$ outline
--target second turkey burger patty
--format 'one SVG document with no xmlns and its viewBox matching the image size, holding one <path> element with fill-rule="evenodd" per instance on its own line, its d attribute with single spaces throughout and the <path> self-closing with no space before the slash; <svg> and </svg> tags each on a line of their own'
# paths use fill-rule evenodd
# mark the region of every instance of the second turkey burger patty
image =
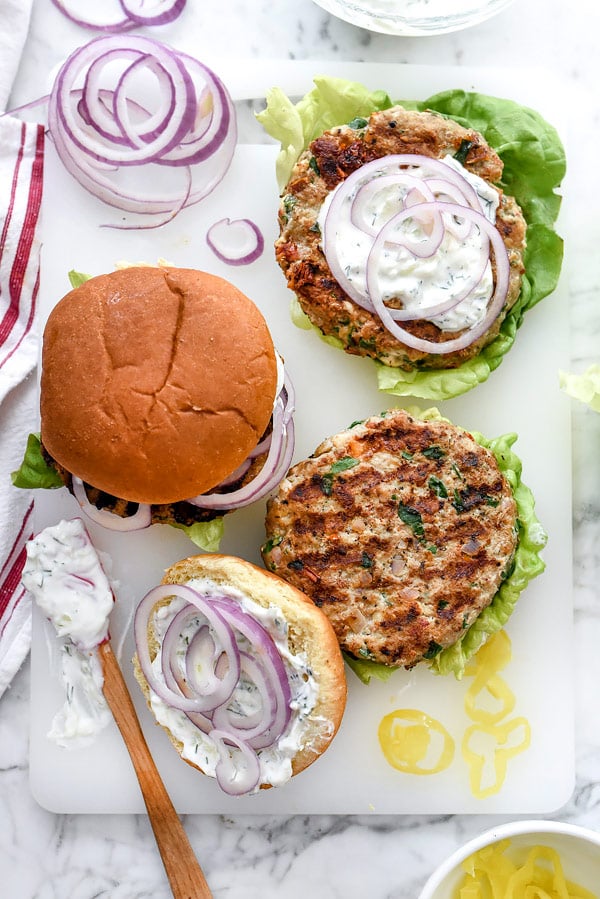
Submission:
<svg viewBox="0 0 600 899">
<path fill-rule="evenodd" d="M 309 595 L 330 618 L 343 651 L 391 666 L 409 667 L 454 643 L 492 601 L 511 565 L 518 539 L 517 509 L 513 494 L 491 451 L 479 445 L 469 433 L 445 421 L 417 419 L 400 409 L 356 424 L 321 443 L 310 458 L 293 466 L 268 506 L 263 557 L 267 567 Z"/>
</svg>

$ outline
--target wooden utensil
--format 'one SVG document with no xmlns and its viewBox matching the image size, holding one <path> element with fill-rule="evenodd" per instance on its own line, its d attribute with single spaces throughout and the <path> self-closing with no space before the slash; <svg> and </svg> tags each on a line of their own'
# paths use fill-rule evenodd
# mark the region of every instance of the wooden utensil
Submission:
<svg viewBox="0 0 600 899">
<path fill-rule="evenodd" d="M 136 712 L 117 660 L 108 641 L 98 646 L 104 674 L 103 692 L 131 757 L 172 892 L 175 899 L 212 899 L 212 894 L 192 849 L 185 831 L 168 794 L 149 750 L 138 720 Z"/>
</svg>

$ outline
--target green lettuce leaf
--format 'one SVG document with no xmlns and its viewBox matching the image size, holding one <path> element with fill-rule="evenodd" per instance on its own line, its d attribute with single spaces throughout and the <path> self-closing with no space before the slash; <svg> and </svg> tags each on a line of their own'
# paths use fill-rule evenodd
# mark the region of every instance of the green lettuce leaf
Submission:
<svg viewBox="0 0 600 899">
<path fill-rule="evenodd" d="M 266 109 L 257 114 L 257 118 L 266 131 L 282 145 L 276 166 L 277 181 L 281 190 L 288 180 L 296 160 L 309 143 L 325 131 L 337 125 L 348 123 L 357 118 L 370 115 L 373 111 L 389 108 L 393 103 L 384 91 L 371 92 L 360 83 L 332 77 L 318 76 L 314 78 L 315 88 L 295 105 L 279 87 L 269 91 L 266 98 Z"/>
<path fill-rule="evenodd" d="M 24 457 L 19 469 L 11 474 L 11 479 L 14 486 L 27 489 L 35 489 L 39 488 L 52 489 L 62 487 L 64 483 L 54 468 L 47 463 L 42 453 L 40 435 L 32 433 L 28 436 Z"/>
<path fill-rule="evenodd" d="M 376 662 L 366 659 L 360 659 L 344 652 L 343 655 L 345 662 L 358 677 L 362 682 L 368 685 L 373 677 L 386 682 L 398 669 Z"/>
<path fill-rule="evenodd" d="M 560 386 L 568 395 L 588 405 L 596 412 L 600 412 L 600 364 L 592 364 L 580 375 L 562 371 L 559 372 Z"/>
<path fill-rule="evenodd" d="M 184 531 L 191 541 L 201 549 L 207 552 L 218 552 L 224 532 L 224 522 L 223 515 L 208 522 L 197 522 L 190 526 L 169 522 L 170 525 Z"/>
<path fill-rule="evenodd" d="M 514 434 L 508 434 L 489 441 L 480 434 L 472 432 L 476 442 L 492 451 L 502 472 L 510 483 L 516 503 L 519 534 L 517 547 L 511 569 L 490 605 L 482 611 L 465 633 L 454 645 L 443 650 L 432 661 L 430 667 L 437 674 L 453 673 L 457 679 L 461 678 L 467 663 L 489 637 L 503 628 L 511 615 L 521 594 L 531 580 L 543 572 L 545 564 L 540 555 L 547 542 L 547 535 L 535 514 L 535 502 L 532 492 L 521 480 L 521 461 L 511 448 L 518 436 Z"/>
<path fill-rule="evenodd" d="M 415 396 L 442 401 L 461 394 L 486 380 L 512 346 L 525 312 L 554 290 L 558 282 L 563 259 L 563 242 L 553 229 L 562 201 L 556 190 L 564 177 L 566 166 L 564 149 L 556 130 L 535 111 L 509 100 L 461 90 L 447 90 L 423 101 L 397 100 L 406 108 L 433 111 L 479 131 L 499 154 L 504 165 L 501 187 L 519 202 L 527 222 L 527 247 L 524 255 L 525 273 L 519 298 L 505 319 L 495 340 L 474 358 L 451 370 L 404 371 L 376 363 L 378 386 L 382 391 L 399 396 Z M 257 116 L 269 134 L 282 143 L 276 170 L 280 187 L 284 186 L 300 153 L 324 130 L 391 105 L 388 95 L 379 92 L 371 93 L 358 83 L 321 76 L 315 79 L 316 87 L 295 105 L 277 88 L 267 96 L 267 108 Z"/>
<path fill-rule="evenodd" d="M 83 284 L 93 276 L 72 270 L 68 272 L 68 276 L 71 286 L 75 289 Z"/>
<path fill-rule="evenodd" d="M 484 609 L 456 643 L 436 654 L 429 662 L 430 669 L 437 674 L 453 674 L 458 679 L 462 678 L 467 663 L 488 638 L 505 626 L 521 594 L 531 580 L 544 571 L 545 564 L 540 555 L 547 542 L 547 535 L 535 514 L 535 503 L 531 490 L 521 481 L 522 463 L 511 448 L 517 439 L 517 434 L 506 434 L 494 439 L 488 439 L 477 432 L 471 432 L 477 443 L 491 451 L 511 487 L 517 505 L 518 543 L 510 570 L 490 605 Z M 385 679 L 396 670 L 379 663 L 353 659 L 350 666 L 364 683 L 368 684 L 373 676 Z M 436 408 L 421 411 L 415 408 L 408 408 L 409 414 L 427 420 L 445 420 Z"/>
<path fill-rule="evenodd" d="M 19 488 L 32 489 L 42 488 L 51 489 L 63 487 L 64 483 L 54 468 L 47 463 L 41 451 L 40 435 L 32 433 L 28 437 L 24 458 L 19 469 L 11 474 L 11 479 L 14 486 Z M 208 552 L 217 552 L 224 532 L 224 525 L 223 516 L 208 522 L 197 522 L 190 526 L 172 523 L 171 525 L 184 531 L 190 539 L 200 548 Z"/>
</svg>

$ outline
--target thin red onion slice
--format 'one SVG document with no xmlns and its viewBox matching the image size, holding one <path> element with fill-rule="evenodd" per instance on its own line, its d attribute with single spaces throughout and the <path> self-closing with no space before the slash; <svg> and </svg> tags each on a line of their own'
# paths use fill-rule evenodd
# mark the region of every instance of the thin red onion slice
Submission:
<svg viewBox="0 0 600 899">
<path fill-rule="evenodd" d="M 488 238 L 493 250 L 496 268 L 495 286 L 484 317 L 476 324 L 468 328 L 458 337 L 438 343 L 414 336 L 397 324 L 383 299 L 373 265 L 367 264 L 367 280 L 370 296 L 376 311 L 388 331 L 400 341 L 406 345 L 427 353 L 440 354 L 454 352 L 468 346 L 489 329 L 500 313 L 508 291 L 510 268 L 507 250 L 498 231 L 483 214 L 470 208 L 455 204 L 437 203 L 439 210 L 448 214 L 470 218 L 474 223 Z M 415 206 L 398 213 L 381 231 L 373 246 L 372 253 L 377 254 L 380 244 L 386 241 L 386 232 L 396 227 L 411 216 L 418 215 L 421 209 L 432 204 L 422 204 L 422 206 Z"/>
<path fill-rule="evenodd" d="M 233 635 L 219 616 L 213 617 L 207 614 L 198 615 L 200 608 L 214 610 L 213 604 L 207 604 L 205 599 L 200 596 L 200 603 L 184 607 L 173 619 L 164 635 L 161 662 L 162 671 L 167 687 L 175 693 L 179 692 L 188 699 L 197 700 L 194 709 L 186 707 L 184 711 L 210 712 L 223 702 L 228 700 L 239 678 L 240 668 L 239 652 Z M 178 652 L 181 633 L 199 617 L 203 617 L 207 623 L 199 625 L 183 657 Z M 209 629 L 209 639 L 201 645 L 195 637 Z M 203 676 L 196 668 L 203 658 Z M 204 652 L 211 644 L 213 648 L 208 658 Z"/>
<path fill-rule="evenodd" d="M 294 392 L 290 381 L 286 374 L 283 387 L 276 400 L 272 418 L 272 435 L 266 460 L 258 473 L 247 485 L 228 493 L 210 492 L 186 500 L 199 508 L 219 510 L 228 510 L 240 508 L 265 496 L 278 484 L 289 468 L 293 456 L 295 440 L 293 416 L 294 406 Z"/>
<path fill-rule="evenodd" d="M 217 606 L 229 624 L 247 639 L 265 668 L 267 697 L 275 706 L 273 718 L 263 730 L 259 730 L 251 737 L 247 737 L 250 744 L 256 749 L 271 745 L 282 735 L 291 717 L 291 691 L 284 664 L 271 636 L 260 623 L 247 613 L 234 601 L 226 599 L 214 600 Z"/>
<path fill-rule="evenodd" d="M 428 178 L 441 179 L 460 188 L 467 204 L 479 211 L 481 207 L 476 192 L 470 183 L 457 171 L 438 159 L 417 154 L 395 154 L 373 160 L 352 172 L 335 190 L 322 228 L 322 239 L 325 256 L 332 273 L 349 297 L 363 307 L 372 311 L 372 306 L 367 299 L 347 277 L 336 253 L 336 231 L 339 217 L 345 215 L 345 206 L 353 203 L 352 195 L 368 182 L 392 175 L 405 179 L 409 177 L 426 182 Z M 420 172 L 420 178 L 416 177 L 415 172 Z"/>
<path fill-rule="evenodd" d="M 191 77 L 176 52 L 149 38 L 133 35 L 126 38 L 114 37 L 100 37 L 75 50 L 60 69 L 51 92 L 51 104 L 55 104 L 64 137 L 82 152 L 97 162 L 118 165 L 133 165 L 158 159 L 176 146 L 191 128 L 195 114 L 195 89 Z M 127 68 L 135 61 L 145 57 L 154 73 L 160 72 L 163 86 L 169 84 L 173 94 L 165 100 L 171 106 L 178 107 L 178 115 L 170 118 L 166 127 L 154 141 L 125 149 L 121 144 L 114 146 L 95 134 L 93 125 L 82 121 L 69 99 L 91 66 L 99 67 L 114 62 L 117 58 L 125 62 Z M 84 80 L 82 91 L 85 105 L 87 85 Z M 159 93 L 159 100 L 164 107 L 164 93 Z"/>
<path fill-rule="evenodd" d="M 163 599 L 174 597 L 182 599 L 207 619 L 221 646 L 231 662 L 239 653 L 231 627 L 226 623 L 218 609 L 212 607 L 210 603 L 196 591 L 185 585 L 174 585 L 161 585 L 149 591 L 138 606 L 134 619 L 134 634 L 140 667 L 148 683 L 157 696 L 169 705 L 182 711 L 199 712 L 210 710 L 212 697 L 195 694 L 189 697 L 183 694 L 176 681 L 172 663 L 166 669 L 170 670 L 169 681 L 175 685 L 170 686 L 158 678 L 153 669 L 148 645 L 147 632 L 150 615 L 155 604 Z M 177 650 L 179 634 L 175 626 L 170 636 L 166 631 L 162 644 L 162 651 L 170 664 Z M 190 612 L 185 606 L 182 611 Z"/>
<path fill-rule="evenodd" d="M 237 140 L 237 131 L 233 103 L 224 85 L 213 72 L 197 60 L 150 38 L 138 35 L 123 37 L 116 35 L 95 39 L 74 52 L 61 67 L 48 100 L 49 131 L 63 164 L 85 189 L 104 202 L 121 210 L 148 216 L 163 216 L 158 225 L 170 220 L 182 209 L 196 203 L 216 188 L 229 168 Z"/>
<path fill-rule="evenodd" d="M 382 256 L 398 247 L 403 247 L 418 258 L 426 258 L 438 251 L 446 229 L 454 233 L 455 217 L 442 210 L 440 205 L 434 202 L 407 207 L 404 219 L 398 213 L 395 220 L 396 224 L 386 228 L 386 236 L 374 242 L 367 261 L 367 287 L 369 294 L 374 293 L 381 297 L 378 279 Z M 429 320 L 438 315 L 444 314 L 454 309 L 479 286 L 489 263 L 489 240 L 485 234 L 481 234 L 481 243 L 477 265 L 466 280 L 462 290 L 454 293 L 450 298 L 415 309 L 398 309 L 386 306 L 388 314 L 395 322 Z M 429 239 L 419 242 L 395 234 L 395 227 L 413 218 L 426 223 L 430 222 L 433 216 L 436 220 L 436 232 Z M 476 226 L 472 219 L 467 216 L 463 220 L 469 224 L 469 230 Z M 460 224 L 455 226 L 461 233 L 464 229 Z M 431 248 L 431 253 L 427 252 L 427 247 Z"/>
<path fill-rule="evenodd" d="M 206 235 L 206 242 L 218 259 L 227 264 L 235 266 L 247 265 L 256 261 L 262 254 L 264 250 L 264 238 L 260 229 L 254 222 L 248 219 L 242 219 L 232 220 L 227 217 L 214 223 L 209 229 Z"/>
<path fill-rule="evenodd" d="M 117 33 L 134 28 L 138 25 L 146 26 L 167 24 L 175 20 L 182 12 L 186 4 L 186 0 L 153 0 L 148 10 L 148 0 L 113 0 L 112 9 L 107 9 L 111 4 L 106 0 L 102 0 L 102 11 L 100 20 L 96 20 L 89 15 L 89 0 L 84 3 L 79 0 L 51 0 L 61 13 L 73 23 L 85 28 L 102 31 L 106 33 Z"/>
<path fill-rule="evenodd" d="M 212 718 L 214 726 L 224 729 L 230 729 L 234 732 L 238 731 L 242 738 L 246 740 L 257 733 L 269 727 L 271 722 L 265 717 L 265 697 L 269 700 L 269 715 L 274 717 L 275 709 L 275 703 L 273 695 L 268 693 L 267 676 L 261 663 L 248 653 L 240 651 L 240 681 L 252 682 L 261 701 L 260 707 L 253 713 L 242 715 L 237 711 L 235 692 L 228 704 L 224 704 L 213 712 Z M 242 691 L 246 692 L 245 685 Z"/>
<path fill-rule="evenodd" d="M 220 758 L 215 770 L 215 776 L 220 787 L 227 795 L 243 795 L 253 791 L 258 785 L 260 777 L 260 764 L 255 751 L 243 741 L 226 731 L 215 729 L 209 733 L 209 737 L 214 741 L 219 753 Z M 238 750 L 239 754 L 234 756 L 229 748 L 231 745 Z"/>
<path fill-rule="evenodd" d="M 401 209 L 406 197 L 417 191 L 420 196 L 419 202 L 435 199 L 433 193 L 429 188 L 427 182 L 405 172 L 401 171 L 393 174 L 380 175 L 362 183 L 358 189 L 351 206 L 350 217 L 352 223 L 366 234 L 376 237 L 380 229 L 368 220 L 367 216 L 369 204 L 381 190 L 391 187 L 397 188 L 401 194 L 397 200 L 397 205 Z"/>
<path fill-rule="evenodd" d="M 139 504 L 136 513 L 126 518 L 104 509 L 99 509 L 90 502 L 87 496 L 83 482 L 80 478 L 73 475 L 72 480 L 73 492 L 84 514 L 93 521 L 108 529 L 122 532 L 144 529 L 151 525 L 151 505 Z"/>
<path fill-rule="evenodd" d="M 120 3 L 113 2 L 114 10 L 107 11 L 107 5 L 106 0 L 102 3 L 101 21 L 89 18 L 89 0 L 85 4 L 76 0 L 51 0 L 55 7 L 72 23 L 87 29 L 98 30 L 108 33 L 118 33 L 129 30 L 135 27 L 135 23 L 125 14 Z"/>
<path fill-rule="evenodd" d="M 168 24 L 176 19 L 185 8 L 186 0 L 155 0 L 149 5 L 153 8 L 148 11 L 148 0 L 119 0 L 121 7 L 129 19 L 134 23 L 141 26 L 162 25 Z"/>
</svg>

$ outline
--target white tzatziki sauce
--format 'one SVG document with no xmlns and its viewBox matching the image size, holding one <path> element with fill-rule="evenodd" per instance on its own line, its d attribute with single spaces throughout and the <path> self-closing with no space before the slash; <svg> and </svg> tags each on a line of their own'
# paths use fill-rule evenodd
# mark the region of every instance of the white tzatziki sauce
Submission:
<svg viewBox="0 0 600 899">
<path fill-rule="evenodd" d="M 430 256 L 418 257 L 405 247 L 397 245 L 387 247 L 382 254 L 377 274 L 381 293 L 385 302 L 395 297 L 401 300 L 405 309 L 419 312 L 463 294 L 472 279 L 472 272 L 480 269 L 481 249 L 487 239 L 475 226 L 464 240 L 446 230 L 439 248 Z M 361 294 L 367 295 L 366 266 L 374 238 L 355 227 L 345 210 L 339 217 L 334 236 L 339 262 L 347 277 Z M 482 279 L 466 297 L 450 310 L 429 318 L 440 330 L 455 332 L 474 326 L 484 318 L 494 288 L 491 264 L 488 260 Z M 409 188 L 394 184 L 375 192 L 366 207 L 365 216 L 378 231 L 402 208 L 402 201 Z M 475 191 L 484 216 L 494 225 L 499 201 L 498 192 L 483 179 L 467 170 L 449 154 L 440 160 L 463 176 Z M 317 219 L 322 234 L 326 216 L 339 184 L 325 199 Z M 410 234 L 412 239 L 421 239 L 422 226 L 414 220 Z M 357 189 L 344 200 L 348 210 L 361 184 L 357 180 Z M 422 178 L 418 168 L 410 174 Z"/>
<path fill-rule="evenodd" d="M 373 15 L 392 16 L 404 16 L 428 18 L 438 17 L 445 18 L 471 12 L 475 5 L 473 0 L 358 0 L 357 5 L 360 10 Z"/>
<path fill-rule="evenodd" d="M 51 621 L 59 638 L 60 674 L 66 698 L 64 706 L 55 716 L 48 737 L 61 746 L 75 748 L 88 744 L 108 723 L 112 717 L 102 691 L 103 681 L 102 667 L 96 647 L 107 638 L 109 618 L 113 605 L 113 595 L 107 578 L 81 519 L 64 520 L 41 532 L 26 544 L 27 557 L 22 576 L 22 583 L 46 617 Z"/>
<path fill-rule="evenodd" d="M 291 652 L 288 643 L 288 625 L 280 610 L 274 606 L 265 608 L 240 591 L 232 587 L 225 588 L 208 578 L 190 580 L 187 584 L 203 596 L 220 595 L 236 600 L 244 610 L 254 617 L 271 636 L 283 660 L 291 690 L 291 718 L 286 730 L 275 746 L 257 750 L 260 767 L 260 780 L 253 792 L 258 792 L 261 782 L 276 786 L 287 782 L 292 776 L 292 759 L 303 746 L 307 720 L 317 701 L 318 687 L 305 657 Z M 150 701 L 152 710 L 158 723 L 168 729 L 183 746 L 181 753 L 183 758 L 199 766 L 206 775 L 214 776 L 219 754 L 216 743 L 206 734 L 192 723 L 184 712 L 170 707 L 150 689 Z M 227 706 L 242 717 L 260 710 L 260 698 L 255 686 L 249 681 L 240 680 Z M 168 604 L 160 607 L 152 618 L 157 638 L 161 641 L 171 621 L 186 604 L 183 599 L 175 598 Z M 158 680 L 164 683 L 160 649 L 152 663 L 153 673 Z M 240 649 L 244 648 L 245 638 L 237 634 Z M 324 719 L 322 731 L 326 731 L 328 723 Z M 231 748 L 234 759 L 238 751 Z"/>
</svg>

